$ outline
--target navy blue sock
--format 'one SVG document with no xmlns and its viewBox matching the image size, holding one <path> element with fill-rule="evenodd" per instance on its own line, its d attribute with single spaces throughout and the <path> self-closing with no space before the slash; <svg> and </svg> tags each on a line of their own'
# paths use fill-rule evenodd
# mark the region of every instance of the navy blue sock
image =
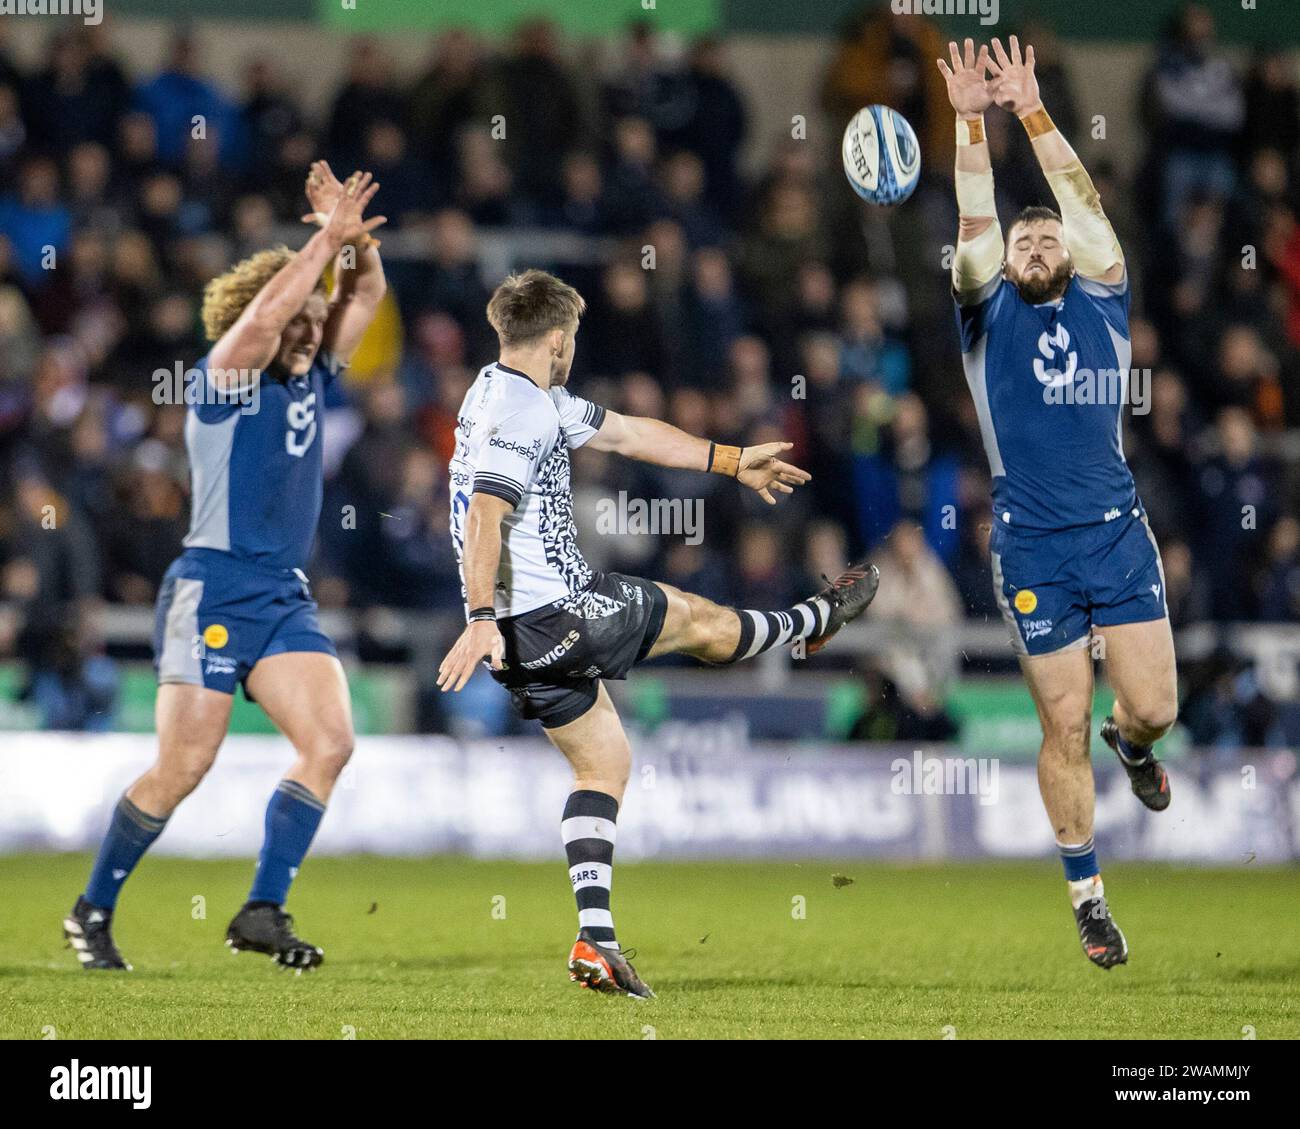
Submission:
<svg viewBox="0 0 1300 1129">
<path fill-rule="evenodd" d="M 282 905 L 286 899 L 290 885 L 312 841 L 325 810 L 325 805 L 300 783 L 283 779 L 273 794 L 266 811 L 264 840 L 248 901 Z"/>
<path fill-rule="evenodd" d="M 108 830 L 103 840 L 84 895 L 90 904 L 106 910 L 114 910 L 122 886 L 150 845 L 155 841 L 166 825 L 167 819 L 152 816 L 144 812 L 123 795 L 115 806 Z"/>
<path fill-rule="evenodd" d="M 1066 845 L 1058 843 L 1067 881 L 1079 881 L 1099 874 L 1094 838 L 1090 837 L 1083 845 Z"/>
<path fill-rule="evenodd" d="M 1119 754 L 1124 762 L 1131 765 L 1137 765 L 1146 761 L 1151 755 L 1152 749 L 1150 745 L 1143 746 L 1134 744 L 1130 742 L 1117 732 L 1119 748 Z"/>
</svg>

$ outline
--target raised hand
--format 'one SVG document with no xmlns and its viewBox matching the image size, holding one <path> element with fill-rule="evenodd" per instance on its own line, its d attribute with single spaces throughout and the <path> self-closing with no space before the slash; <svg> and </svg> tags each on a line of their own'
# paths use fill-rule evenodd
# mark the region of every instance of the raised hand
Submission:
<svg viewBox="0 0 1300 1129">
<path fill-rule="evenodd" d="M 997 105 L 1021 117 L 1042 108 L 1038 84 L 1035 72 L 1035 49 L 1027 43 L 1023 60 L 1017 36 L 1011 35 L 1009 56 L 998 39 L 991 40 L 995 59 L 988 59 L 987 63 L 992 77 L 989 82 L 989 89 Z"/>
<path fill-rule="evenodd" d="M 958 116 L 973 117 L 983 113 L 991 104 L 993 100 L 984 72 L 990 63 L 987 46 L 981 45 L 977 56 L 973 40 L 967 37 L 964 42 L 964 59 L 956 41 L 948 43 L 953 66 L 941 59 L 935 60 L 946 81 L 949 100 Z"/>
<path fill-rule="evenodd" d="M 379 189 L 379 183 L 372 183 L 372 173 L 359 171 L 353 173 L 343 185 L 342 190 L 328 216 L 324 228 L 337 242 L 339 246 L 363 244 L 372 231 L 386 222 L 386 217 L 380 216 L 363 220 L 364 210 Z"/>
<path fill-rule="evenodd" d="M 343 191 L 343 187 L 326 161 L 322 159 L 312 163 L 305 184 L 305 193 L 313 210 L 302 217 L 302 222 L 315 224 L 323 227 Z"/>
<path fill-rule="evenodd" d="M 741 453 L 740 464 L 736 477 L 741 483 L 754 490 L 769 504 L 775 504 L 772 489 L 788 494 L 793 493 L 793 487 L 810 481 L 811 474 L 777 458 L 779 454 L 792 448 L 793 444 L 786 442 L 776 442 L 744 448 Z"/>
</svg>

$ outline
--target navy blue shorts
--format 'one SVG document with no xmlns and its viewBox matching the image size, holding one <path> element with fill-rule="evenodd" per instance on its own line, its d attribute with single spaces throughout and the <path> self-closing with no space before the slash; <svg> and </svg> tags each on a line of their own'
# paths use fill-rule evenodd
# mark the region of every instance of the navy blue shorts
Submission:
<svg viewBox="0 0 1300 1129">
<path fill-rule="evenodd" d="M 187 683 L 232 694 L 260 659 L 287 652 L 310 651 L 337 654 L 332 643 L 319 626 L 316 603 L 311 596 L 305 576 L 298 570 L 269 568 L 210 549 L 188 549 L 170 566 L 161 585 L 156 605 L 154 643 L 155 667 L 160 683 Z"/>
<path fill-rule="evenodd" d="M 1014 530 L 994 519 L 990 542 L 995 595 L 1012 634 L 1013 647 L 1021 655 L 1042 655 L 1086 645 L 1092 626 L 1108 626 L 1162 619 L 1167 615 L 1163 574 L 1158 550 L 1143 510 L 1137 505 L 1108 522 L 1058 531 Z"/>
<path fill-rule="evenodd" d="M 562 727 L 586 713 L 597 702 L 600 679 L 624 680 L 634 665 L 644 659 L 661 633 L 667 609 L 667 596 L 657 584 L 637 577 L 614 573 L 598 573 L 587 589 L 521 615 L 497 621 L 505 646 L 504 669 L 491 672 L 493 678 L 509 690 L 515 710 L 526 720 L 539 720 L 544 728 Z"/>
</svg>

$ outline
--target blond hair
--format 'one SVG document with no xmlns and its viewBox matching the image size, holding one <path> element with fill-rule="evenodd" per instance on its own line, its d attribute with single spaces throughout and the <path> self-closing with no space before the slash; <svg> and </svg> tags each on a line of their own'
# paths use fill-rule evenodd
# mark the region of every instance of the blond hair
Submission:
<svg viewBox="0 0 1300 1129">
<path fill-rule="evenodd" d="M 508 276 L 497 288 L 487 306 L 487 319 L 496 331 L 503 346 L 511 346 L 527 343 L 554 329 L 566 329 L 577 324 L 586 308 L 586 302 L 575 289 L 549 273 L 536 269 Z"/>
<path fill-rule="evenodd" d="M 218 341 L 242 313 L 245 308 L 265 285 L 296 256 L 284 244 L 254 254 L 236 264 L 223 274 L 210 280 L 204 290 L 202 317 L 206 338 L 211 342 Z M 315 292 L 327 293 L 325 279 L 323 274 L 315 286 Z"/>
</svg>

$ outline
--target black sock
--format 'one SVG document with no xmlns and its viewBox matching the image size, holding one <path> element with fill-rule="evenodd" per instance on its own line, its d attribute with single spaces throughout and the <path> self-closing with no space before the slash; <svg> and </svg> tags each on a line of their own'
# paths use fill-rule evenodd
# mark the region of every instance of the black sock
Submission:
<svg viewBox="0 0 1300 1129">
<path fill-rule="evenodd" d="M 616 834 L 617 800 L 605 793 L 592 790 L 578 790 L 569 795 L 563 814 L 562 831 L 569 867 L 569 873 L 578 908 L 580 929 L 585 928 L 601 946 L 618 949 L 610 906 L 612 878 L 612 861 Z"/>
<path fill-rule="evenodd" d="M 773 648 L 787 645 L 795 640 L 815 637 L 824 633 L 831 608 L 824 597 L 814 597 L 797 604 L 785 611 L 772 612 L 737 609 L 741 625 L 740 642 L 728 662 L 736 662 L 751 658 Z"/>
</svg>

